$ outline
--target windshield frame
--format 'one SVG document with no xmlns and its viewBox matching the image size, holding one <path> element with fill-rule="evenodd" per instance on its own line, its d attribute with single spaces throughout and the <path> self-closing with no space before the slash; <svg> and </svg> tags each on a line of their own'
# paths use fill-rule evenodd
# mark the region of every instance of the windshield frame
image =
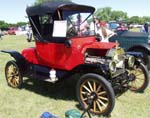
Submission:
<svg viewBox="0 0 150 118">
<path fill-rule="evenodd" d="M 76 25 L 74 23 L 71 19 L 71 15 L 72 16 L 76 14 L 88 14 L 83 20 L 80 24 L 78 30 L 75 31 L 78 32 L 80 28 L 80 27 L 84 22 L 88 21 L 88 20 L 92 15 L 92 21 L 90 22 L 93 22 L 93 12 L 91 12 L 87 11 L 89 12 L 85 11 L 87 12 L 81 11 L 70 11 L 66 10 L 68 11 L 64 11 L 63 10 L 62 15 L 63 20 L 67 20 L 67 22 L 71 24 L 74 29 L 75 29 Z M 92 33 L 88 35 L 85 36 L 95 36 L 95 31 L 94 29 L 94 33 Z M 68 36 L 71 37 L 82 37 L 80 36 Z"/>
</svg>

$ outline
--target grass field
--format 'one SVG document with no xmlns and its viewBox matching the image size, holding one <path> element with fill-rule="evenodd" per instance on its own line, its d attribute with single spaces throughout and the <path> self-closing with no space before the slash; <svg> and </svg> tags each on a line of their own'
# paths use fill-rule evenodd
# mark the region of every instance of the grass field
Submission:
<svg viewBox="0 0 150 118">
<path fill-rule="evenodd" d="M 0 118 L 39 118 L 41 114 L 45 111 L 49 111 L 49 112 L 58 116 L 61 118 L 65 118 L 65 112 L 70 109 L 77 109 L 78 111 L 78 103 L 76 100 L 76 98 L 74 90 L 71 86 L 67 86 L 60 90 L 55 93 L 50 93 L 48 88 L 45 87 L 44 84 L 39 81 L 34 82 L 36 81 L 31 80 L 30 82 L 28 78 L 25 78 L 25 81 L 23 86 L 22 89 L 14 89 L 10 87 L 8 87 L 6 82 L 5 80 L 4 69 L 6 62 L 13 59 L 7 54 L 1 53 L 0 54 Z M 119 97 L 116 98 L 116 103 L 114 109 L 109 117 L 112 118 L 150 118 L 150 87 L 148 87 L 144 93 L 135 93 L 128 91 L 124 94 Z M 20 51 L 25 48 L 34 46 L 34 42 L 28 43 L 25 38 L 25 36 L 5 36 L 2 41 L 1 39 L 0 42 L 0 50 L 9 50 L 7 49 Z M 98 116 L 93 116 L 93 118 L 98 118 Z M 102 118 L 104 117 L 99 117 Z"/>
</svg>

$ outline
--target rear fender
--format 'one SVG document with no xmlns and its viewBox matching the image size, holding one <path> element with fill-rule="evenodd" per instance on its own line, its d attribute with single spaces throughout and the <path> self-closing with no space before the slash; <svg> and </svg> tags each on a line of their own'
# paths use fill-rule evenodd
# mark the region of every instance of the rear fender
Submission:
<svg viewBox="0 0 150 118">
<path fill-rule="evenodd" d="M 11 50 L 1 50 L 0 52 L 7 53 L 11 55 L 16 61 L 17 64 L 22 71 L 23 72 L 25 73 L 29 64 L 26 60 L 19 52 Z"/>
<path fill-rule="evenodd" d="M 10 54 L 16 61 L 26 60 L 25 59 L 19 52 L 11 50 L 1 50 L 1 52 Z"/>
</svg>

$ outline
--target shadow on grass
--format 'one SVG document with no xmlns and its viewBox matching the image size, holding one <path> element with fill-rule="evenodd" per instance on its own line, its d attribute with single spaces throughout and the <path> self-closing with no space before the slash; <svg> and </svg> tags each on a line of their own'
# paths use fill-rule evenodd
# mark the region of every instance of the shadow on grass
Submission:
<svg viewBox="0 0 150 118">
<path fill-rule="evenodd" d="M 27 78 L 24 82 L 22 88 L 23 89 L 24 89 L 34 92 L 43 96 L 44 96 L 56 99 L 69 100 L 76 100 L 76 83 L 77 81 L 73 78 L 69 78 L 65 80 L 60 81 L 53 84 L 54 83 L 46 82 L 42 81 L 42 80 Z"/>
</svg>

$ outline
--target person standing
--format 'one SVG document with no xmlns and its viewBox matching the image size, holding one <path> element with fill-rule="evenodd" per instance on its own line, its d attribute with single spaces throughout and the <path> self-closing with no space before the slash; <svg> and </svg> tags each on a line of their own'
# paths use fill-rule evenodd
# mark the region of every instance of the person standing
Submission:
<svg viewBox="0 0 150 118">
<path fill-rule="evenodd" d="M 94 34 L 96 33 L 97 34 L 100 28 L 100 23 L 99 19 L 95 16 L 94 16 L 93 20 L 94 18 L 93 22 L 91 22 L 90 26 L 91 34 L 95 35 Z"/>
<path fill-rule="evenodd" d="M 117 27 L 116 31 L 124 31 L 128 30 L 124 23 L 120 22 L 118 27 Z"/>
<path fill-rule="evenodd" d="M 0 28 L 0 38 L 2 41 L 2 30 Z"/>
<path fill-rule="evenodd" d="M 87 29 L 89 26 L 87 22 L 88 21 L 84 21 L 83 23 L 82 18 L 82 17 L 79 13 L 77 16 L 77 19 L 75 23 L 75 26 L 78 33 L 78 37 L 79 36 L 85 35 L 84 34 L 87 30 Z"/>
<path fill-rule="evenodd" d="M 148 32 L 148 23 L 145 23 L 144 25 L 144 29 L 147 34 Z"/>
<path fill-rule="evenodd" d="M 31 42 L 32 38 L 32 32 L 31 27 L 27 25 L 26 27 L 27 35 L 26 33 L 27 37 L 27 41 L 30 42 Z"/>
<path fill-rule="evenodd" d="M 142 32 L 144 32 L 150 34 L 150 25 L 149 27 L 148 23 L 146 23 L 142 26 L 141 31 Z"/>
<path fill-rule="evenodd" d="M 101 42 L 109 42 L 109 38 L 116 34 L 117 33 L 115 33 L 112 31 L 106 28 L 106 23 L 103 21 L 100 22 L 100 27 L 99 31 L 98 31 L 101 37 Z"/>
</svg>

